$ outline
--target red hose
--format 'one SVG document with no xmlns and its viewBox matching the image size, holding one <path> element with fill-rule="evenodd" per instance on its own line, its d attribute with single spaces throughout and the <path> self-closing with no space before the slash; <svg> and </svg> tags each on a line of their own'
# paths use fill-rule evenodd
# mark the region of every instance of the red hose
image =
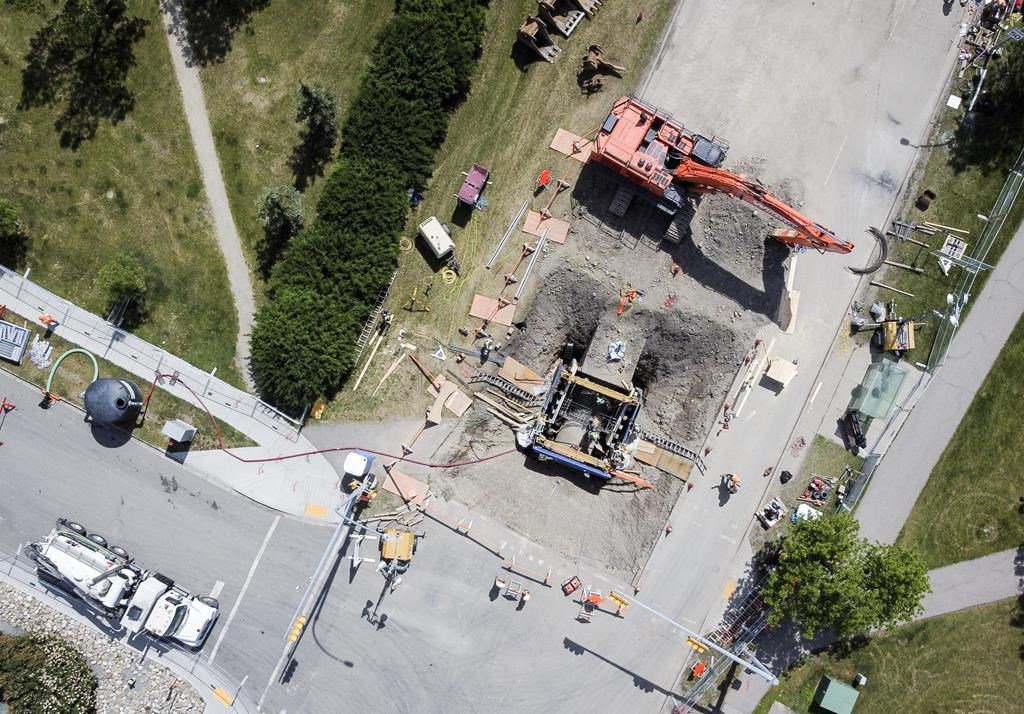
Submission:
<svg viewBox="0 0 1024 714">
<path fill-rule="evenodd" d="M 453 468 L 475 464 L 494 459 L 516 452 L 515 448 L 510 449 L 482 457 L 460 462 L 446 463 L 432 463 L 395 455 L 359 446 L 333 447 L 304 452 L 273 457 L 253 458 L 245 458 L 235 454 L 224 446 L 222 435 L 218 422 L 206 406 L 201 397 L 178 376 L 158 373 L 154 378 L 149 391 L 144 401 L 147 408 L 155 389 L 158 380 L 165 377 L 179 383 L 189 391 L 206 413 L 215 431 L 219 449 L 238 461 L 244 463 L 255 463 L 274 462 L 320 454 L 344 451 L 358 450 L 387 458 L 391 458 L 429 468 Z"/>
</svg>

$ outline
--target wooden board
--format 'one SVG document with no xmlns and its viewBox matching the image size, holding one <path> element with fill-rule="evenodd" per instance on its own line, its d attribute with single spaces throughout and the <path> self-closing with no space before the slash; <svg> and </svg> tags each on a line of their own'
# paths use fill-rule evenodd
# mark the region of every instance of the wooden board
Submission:
<svg viewBox="0 0 1024 714">
<path fill-rule="evenodd" d="M 559 244 L 564 244 L 567 238 L 570 225 L 567 221 L 556 218 L 543 219 L 538 212 L 530 211 L 527 215 L 522 232 L 539 237 L 547 230 L 548 231 L 547 240 Z"/>
<path fill-rule="evenodd" d="M 514 319 L 516 306 L 512 304 L 507 305 L 496 311 L 498 304 L 498 299 L 476 294 L 469 312 L 469 316 L 483 320 L 489 320 L 492 322 L 506 326 L 511 326 Z"/>
<path fill-rule="evenodd" d="M 684 481 L 688 480 L 689 475 L 693 468 L 693 464 L 683 457 L 663 449 L 658 448 L 660 453 L 656 467 L 660 470 Z"/>
<path fill-rule="evenodd" d="M 584 145 L 581 141 L 580 151 L 573 153 L 573 143 L 579 140 L 579 136 L 563 129 L 559 128 L 556 133 L 549 147 L 550 148 L 583 163 L 589 161 L 590 155 L 593 150 L 593 142 L 588 140 Z"/>
<path fill-rule="evenodd" d="M 687 480 L 694 465 L 683 457 L 661 448 L 647 441 L 640 440 L 634 455 L 637 461 L 654 467 L 683 481 Z"/>
<path fill-rule="evenodd" d="M 469 409 L 472 404 L 472 399 L 459 389 L 455 389 L 445 402 L 445 407 L 458 417 L 461 417 Z"/>
<path fill-rule="evenodd" d="M 545 378 L 511 357 L 506 357 L 505 363 L 500 368 L 498 374 L 503 378 L 513 382 L 525 389 L 529 390 L 538 384 L 545 383 Z"/>
</svg>

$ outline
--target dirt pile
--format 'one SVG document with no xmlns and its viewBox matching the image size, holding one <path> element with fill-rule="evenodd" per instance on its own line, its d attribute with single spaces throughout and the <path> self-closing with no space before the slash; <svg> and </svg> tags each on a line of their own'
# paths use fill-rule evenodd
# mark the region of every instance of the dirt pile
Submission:
<svg viewBox="0 0 1024 714">
<path fill-rule="evenodd" d="M 620 338 L 629 350 L 641 351 L 632 379 L 647 395 L 638 425 L 698 450 L 715 423 L 722 402 L 759 329 L 777 318 L 785 281 L 786 246 L 765 237 L 779 224 L 751 206 L 728 196 L 705 196 L 694 211 L 672 221 L 638 193 L 622 218 L 608 212 L 619 185 L 605 172 L 588 165 L 573 191 L 570 237 L 565 246 L 546 255 L 531 283 L 532 301 L 520 304 L 518 329 L 504 350 L 542 374 L 560 355 L 565 342 L 574 343 L 576 359 L 582 359 L 596 330 L 602 342 Z M 597 562 L 626 574 L 640 565 L 661 532 L 683 483 L 646 466 L 642 476 L 656 484 L 656 491 L 638 491 L 632 486 L 607 485 L 562 467 L 519 456 L 431 475 L 434 491 L 493 516 L 532 539 L 558 549 L 565 555 Z M 449 440 L 449 460 L 483 454 L 514 443 L 510 429 L 476 409 Z M 793 205 L 799 187 L 784 185 L 776 192 Z M 606 345 L 595 344 L 587 360 L 604 359 Z M 759 165 L 755 160 L 742 169 L 755 176 Z M 684 236 L 679 244 L 663 239 L 666 233 Z"/>
</svg>

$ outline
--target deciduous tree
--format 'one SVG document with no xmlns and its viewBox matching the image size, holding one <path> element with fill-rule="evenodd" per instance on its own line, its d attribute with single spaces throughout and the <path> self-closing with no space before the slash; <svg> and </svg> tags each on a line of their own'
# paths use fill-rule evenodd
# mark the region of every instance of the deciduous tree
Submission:
<svg viewBox="0 0 1024 714">
<path fill-rule="evenodd" d="M 265 190 L 258 201 L 258 214 L 264 228 L 264 235 L 257 245 L 257 251 L 261 270 L 266 276 L 290 240 L 302 229 L 305 221 L 301 197 L 297 189 L 289 185 L 270 186 Z"/>
<path fill-rule="evenodd" d="M 860 635 L 873 628 L 887 627 L 911 619 L 920 612 L 922 598 L 929 590 L 927 569 L 921 557 L 914 551 L 895 545 L 872 544 L 859 537 L 857 521 L 850 514 L 835 514 L 815 520 L 799 520 L 784 538 L 778 564 L 771 573 L 762 594 L 766 603 L 773 609 L 768 620 L 774 626 L 787 619 L 800 624 L 804 637 L 809 638 L 826 629 L 832 629 L 841 637 Z"/>
</svg>

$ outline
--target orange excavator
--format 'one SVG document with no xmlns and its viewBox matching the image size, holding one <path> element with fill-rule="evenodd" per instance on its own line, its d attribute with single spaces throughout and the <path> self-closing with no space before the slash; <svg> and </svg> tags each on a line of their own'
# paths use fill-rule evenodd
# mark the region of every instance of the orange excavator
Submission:
<svg viewBox="0 0 1024 714">
<path fill-rule="evenodd" d="M 656 196 L 658 207 L 672 215 L 683 205 L 686 189 L 698 193 L 723 193 L 740 199 L 783 221 L 791 230 L 774 231 L 773 236 L 784 243 L 812 248 L 822 252 L 850 253 L 854 245 L 802 214 L 759 183 L 721 168 L 728 147 L 724 143 L 688 132 L 668 115 L 633 97 L 624 97 L 617 101 L 593 140 L 591 159 L 623 176 Z"/>
</svg>

